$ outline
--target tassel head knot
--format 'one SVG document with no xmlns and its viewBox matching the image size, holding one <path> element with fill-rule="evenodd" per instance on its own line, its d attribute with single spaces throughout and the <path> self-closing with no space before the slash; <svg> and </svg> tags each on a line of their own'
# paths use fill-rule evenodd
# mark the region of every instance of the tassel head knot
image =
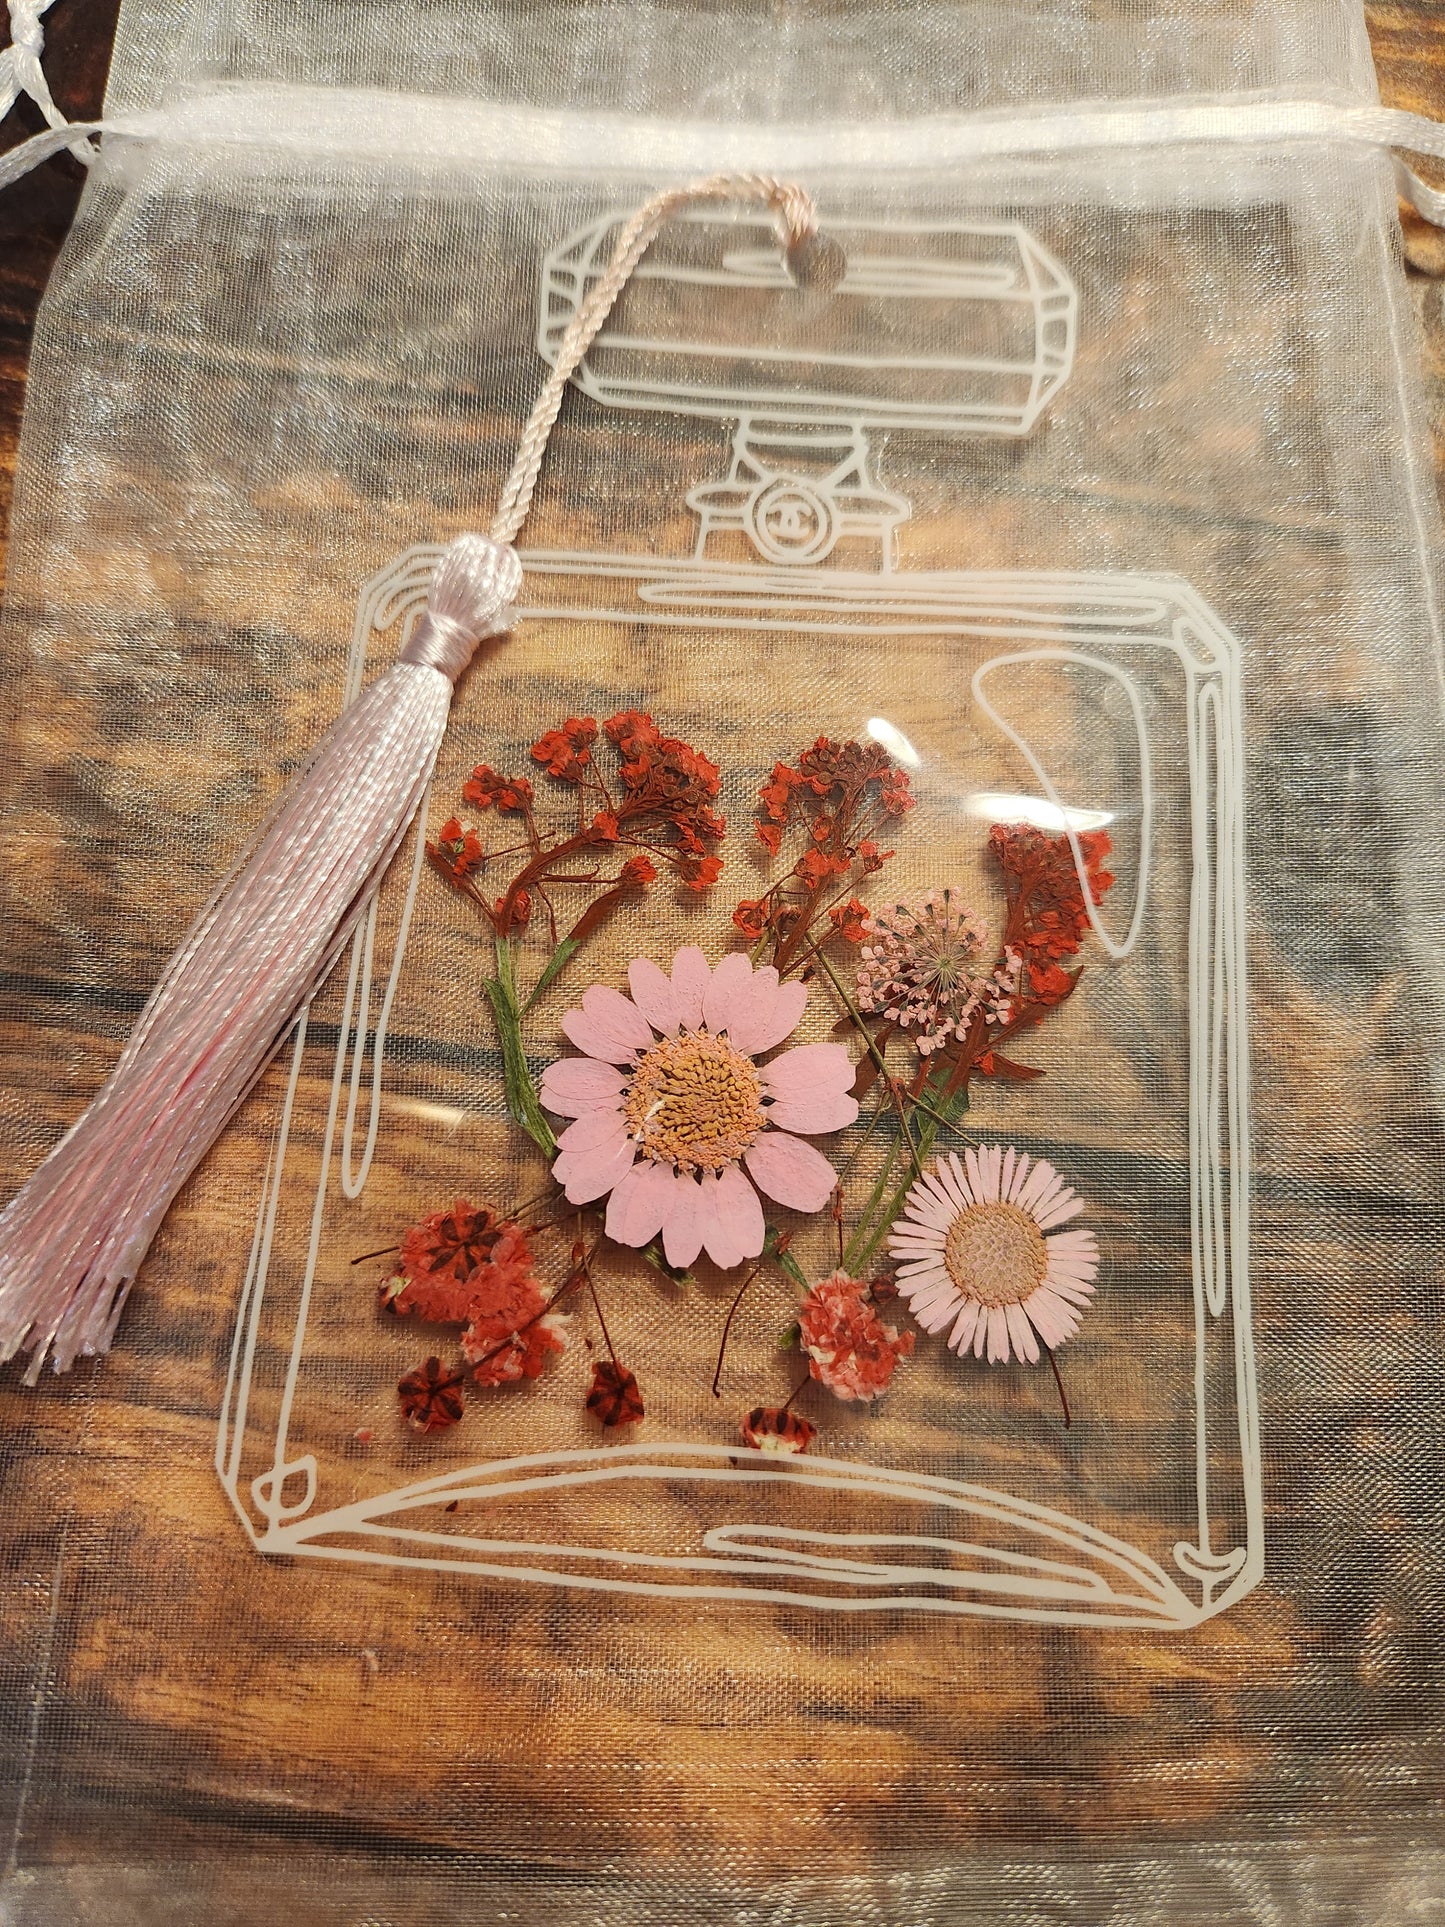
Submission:
<svg viewBox="0 0 1445 1927">
<path fill-rule="evenodd" d="M 514 547 L 468 533 L 455 539 L 440 557 L 428 594 L 427 606 L 399 655 L 400 662 L 436 668 L 454 684 L 470 661 L 480 641 L 509 627 L 510 609 L 521 589 L 522 568 Z"/>
</svg>

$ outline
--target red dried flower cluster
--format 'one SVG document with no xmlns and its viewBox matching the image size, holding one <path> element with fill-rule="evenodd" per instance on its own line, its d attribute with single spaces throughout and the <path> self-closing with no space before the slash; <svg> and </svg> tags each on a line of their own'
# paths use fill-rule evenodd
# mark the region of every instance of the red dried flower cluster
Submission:
<svg viewBox="0 0 1445 1927">
<path fill-rule="evenodd" d="M 474 769 L 471 777 L 464 783 L 462 793 L 464 800 L 483 810 L 494 808 L 500 813 L 515 813 L 530 814 L 533 797 L 532 784 L 524 777 L 505 777 L 483 763 Z"/>
<path fill-rule="evenodd" d="M 646 712 L 619 712 L 605 722 L 602 729 L 621 755 L 620 778 L 624 792 L 612 810 L 604 813 L 614 835 L 648 821 L 657 821 L 673 847 L 653 845 L 671 862 L 687 886 L 700 894 L 721 875 L 721 860 L 708 848 L 722 839 L 727 824 L 713 807 L 720 788 L 720 767 L 681 739 L 664 736 Z"/>
<path fill-rule="evenodd" d="M 1026 1001 L 1046 1007 L 1058 1003 L 1070 994 L 1078 977 L 1059 968 L 1061 960 L 1078 954 L 1090 922 L 1069 837 L 1053 837 L 1031 825 L 995 825 L 990 832 L 990 849 L 1003 874 L 1008 908 L 1005 946 L 1021 957 L 1026 973 Z M 1102 867 L 1112 842 L 1104 831 L 1080 832 L 1077 839 L 1093 906 L 1099 906 L 1115 877 Z"/>
<path fill-rule="evenodd" d="M 432 859 L 437 868 L 454 880 L 461 880 L 484 862 L 484 848 L 477 827 L 452 815 L 442 826 L 435 843 Z"/>
<path fill-rule="evenodd" d="M 383 1308 L 400 1315 L 414 1314 L 427 1322 L 463 1325 L 462 1348 L 477 1385 L 486 1387 L 539 1376 L 548 1354 L 566 1349 L 559 1319 L 548 1316 L 548 1301 L 536 1279 L 527 1234 L 522 1226 L 459 1198 L 449 1210 L 431 1214 L 403 1234 L 397 1274 L 382 1287 Z M 425 1429 L 456 1421 L 445 1417 L 433 1419 Z M 400 1388 L 405 1408 L 412 1373 Z"/>
<path fill-rule="evenodd" d="M 871 1287 L 840 1269 L 812 1287 L 803 1301 L 799 1318 L 800 1342 L 809 1359 L 810 1375 L 841 1399 L 869 1403 L 887 1391 L 899 1360 L 910 1356 L 914 1348 L 915 1334 L 882 1324 L 872 1302 Z"/>
<path fill-rule="evenodd" d="M 531 748 L 532 757 L 546 766 L 549 774 L 560 779 L 581 783 L 592 759 L 591 748 L 598 734 L 598 726 L 593 718 L 570 718 L 559 728 L 546 732 Z"/>
<path fill-rule="evenodd" d="M 788 827 L 802 827 L 806 843 L 788 875 L 758 899 L 743 899 L 734 911 L 733 922 L 751 944 L 768 944 L 773 964 L 782 972 L 795 962 L 820 918 L 826 915 L 832 927 L 858 942 L 866 908 L 852 892 L 854 878 L 875 874 L 894 853 L 881 848 L 877 839 L 886 827 L 915 807 L 906 772 L 893 768 L 877 744 L 842 743 L 821 736 L 790 765 L 779 762 L 762 788 L 754 834 L 771 855 L 778 856 Z"/>
<path fill-rule="evenodd" d="M 560 936 L 555 898 L 560 891 L 592 890 L 593 898 L 566 934 L 577 943 L 612 911 L 625 894 L 650 886 L 665 865 L 686 888 L 702 894 L 715 882 L 722 868 L 714 847 L 723 837 L 726 823 L 714 808 L 721 778 L 717 765 L 682 739 L 665 736 L 646 713 L 625 710 L 599 724 L 591 717 L 570 717 L 532 744 L 531 755 L 554 780 L 573 786 L 577 793 L 574 823 L 546 835 L 538 823 L 532 781 L 479 764 L 463 787 L 463 798 L 480 810 L 520 816 L 525 841 L 488 852 L 476 827 L 453 816 L 426 850 L 435 868 L 476 904 L 502 937 L 527 925 L 539 901 L 546 907 L 554 948 Z M 501 897 L 487 897 L 473 878 L 507 857 L 519 859 L 510 883 Z M 595 753 L 600 734 L 616 749 L 618 769 L 610 787 Z M 614 875 L 599 872 L 598 857 L 620 845 L 635 849 Z"/>
</svg>

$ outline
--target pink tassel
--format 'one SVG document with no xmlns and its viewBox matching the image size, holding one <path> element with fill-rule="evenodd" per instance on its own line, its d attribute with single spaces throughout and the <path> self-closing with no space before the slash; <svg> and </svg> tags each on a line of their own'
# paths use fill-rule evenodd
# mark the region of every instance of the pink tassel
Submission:
<svg viewBox="0 0 1445 1927">
<path fill-rule="evenodd" d="M 61 1372 L 79 1355 L 108 1350 L 130 1285 L 169 1205 L 263 1069 L 300 1009 L 328 973 L 378 885 L 421 802 L 447 720 L 452 688 L 482 638 L 503 629 L 522 569 L 511 543 L 525 520 L 563 394 L 632 272 L 667 218 L 695 204 L 738 199 L 767 206 L 778 224 L 788 262 L 807 285 L 832 286 L 842 271 L 842 254 L 818 235 L 815 208 L 801 188 L 765 175 L 715 176 L 657 194 L 621 227 L 608 267 L 572 317 L 521 437 L 489 537 L 461 536 L 442 556 L 422 619 L 395 666 L 345 711 L 263 828 L 251 851 L 201 916 L 165 971 L 112 1075 L 90 1107 L 0 1218 L 0 1363 L 28 1349 L 27 1383 L 34 1384 L 48 1352 Z"/>
<path fill-rule="evenodd" d="M 522 577 L 514 549 L 470 534 L 452 542 L 437 567 L 425 613 L 396 663 L 343 712 L 262 828 L 252 848 L 199 918 L 166 969 L 114 1070 L 98 1096 L 0 1217 L 0 1362 L 30 1351 L 26 1382 L 35 1384 L 47 1351 L 61 1372 L 79 1355 L 107 1351 L 130 1285 L 169 1206 L 265 1067 L 296 1015 L 333 966 L 415 816 L 434 766 L 456 681 L 482 638 L 504 629 Z"/>
</svg>

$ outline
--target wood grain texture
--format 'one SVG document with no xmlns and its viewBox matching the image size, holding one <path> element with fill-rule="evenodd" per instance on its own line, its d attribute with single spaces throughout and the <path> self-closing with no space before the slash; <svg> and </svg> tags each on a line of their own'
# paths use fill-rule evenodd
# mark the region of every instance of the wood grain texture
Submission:
<svg viewBox="0 0 1445 1927">
<path fill-rule="evenodd" d="M 1428 1823 L 1439 1787 L 1436 1710 L 1423 1704 L 1420 1539 L 1433 1526 L 1437 1494 L 1412 1489 L 1399 1449 L 1430 1387 L 1398 1310 L 1347 1390 L 1323 1405 L 1307 1479 L 1268 1521 L 1295 1571 L 1308 1566 L 1308 1504 L 1329 1505 L 1368 1458 L 1386 1492 L 1370 1537 L 1320 1572 L 1319 1591 L 1262 1592 L 1188 1639 L 1033 1626 L 938 1628 L 905 1615 L 867 1634 L 800 1610 L 751 1611 L 635 1600 L 597 1614 L 548 1591 L 420 1572 L 389 1575 L 254 1558 L 212 1471 L 216 1388 L 193 1361 L 221 1352 L 266 1142 L 254 1108 L 237 1125 L 224 1174 L 190 1188 L 167 1225 L 113 1358 L 33 1394 L 0 1382 L 0 1849 L 16 1843 L 2 1908 L 24 1925 L 292 1921 L 311 1927 L 453 1920 L 693 1924 L 883 1922 L 889 1927 L 991 1927 L 990 1908 L 1031 1896 L 1046 1927 L 1256 1923 L 1262 1891 L 1288 1927 L 1390 1927 L 1440 1904 L 1439 1865 L 1400 1843 Z M 124 717 L 138 701 L 174 705 L 167 728 L 213 730 L 220 763 L 263 737 L 302 744 L 334 681 L 336 610 L 348 608 L 355 583 L 304 572 L 305 516 L 350 513 L 353 478 L 297 474 L 278 516 L 297 545 L 277 566 L 310 586 L 279 640 L 268 631 L 267 593 L 187 638 L 229 694 L 193 726 L 188 691 L 139 672 L 96 692 L 51 691 L 37 726 L 59 767 L 75 742 L 107 745 L 85 803 L 98 830 L 87 919 L 144 894 L 110 879 L 139 789 L 158 786 L 195 827 L 194 874 L 153 873 L 154 925 L 118 928 L 107 1001 L 81 999 L 64 976 L 65 907 L 27 876 L 33 948 L 20 959 L 36 1016 L 0 1030 L 3 1083 L 19 1089 L 26 1137 L 53 1132 L 101 1077 L 176 916 L 215 872 L 210 820 L 265 799 L 194 793 L 127 746 Z M 1372 1235 L 1381 1266 L 1409 1282 L 1416 1241 L 1439 1242 L 1440 1152 L 1410 1139 L 1424 1072 L 1406 1046 L 1408 985 L 1380 981 L 1350 1036 L 1333 1021 L 1326 955 L 1313 983 L 1279 973 L 1261 989 L 1260 1019 L 1274 1044 L 1294 1038 L 1302 1074 L 1259 1097 L 1267 1122 L 1301 1118 L 1299 1163 L 1261 1174 L 1262 1235 L 1287 1249 L 1267 1312 L 1275 1358 L 1317 1359 L 1309 1294 L 1313 1265 L 1364 1267 L 1337 1242 Z M 0 200 L 0 438 L 9 488 L 30 317 L 76 192 L 79 169 L 63 158 Z M 1445 114 L 1445 23 L 1426 0 L 1370 9 L 1386 100 Z M 112 4 L 62 0 L 49 22 L 47 70 L 67 112 L 95 112 Z M 449 1160 L 444 1121 L 389 1147 L 374 1210 L 347 1227 L 357 1250 Z M 320 1431 L 391 1425 L 389 1380 L 360 1378 L 342 1337 L 311 1393 Z M 426 1073 L 416 1086 L 475 1113 L 496 1102 L 493 1058 L 439 1055 L 421 1022 L 400 1026 Z M 1342 664 L 1307 721 L 1334 714 L 1343 763 L 1370 745 L 1366 662 Z M 1081 1462 L 1040 1409 L 1008 1428 L 1007 1393 L 994 1386 L 1000 1460 L 1048 1447 L 1065 1477 Z M 1363 1059 L 1402 1126 L 1380 1155 L 1351 1144 L 1351 1092 Z M 233 665 L 300 637 L 313 667 L 262 701 Z M 1445 465 L 1439 285 L 1422 272 L 1411 281 L 1430 354 L 1437 443 Z M 971 527 L 940 526 L 939 554 L 995 543 L 1016 507 L 1002 490 Z M 1237 528 L 1197 534 L 1202 573 L 1248 550 Z M 631 638 L 591 670 L 599 692 L 629 686 Z M 1322 568 L 1308 526 L 1279 528 L 1293 568 Z M 451 746 L 453 782 L 484 719 L 473 695 Z M 423 954 L 441 967 L 458 933 L 433 906 Z M 1141 1412 L 1168 1397 L 1138 1374 L 1111 1394 Z M 1259 580 L 1261 621 L 1288 625 L 1285 589 Z M 141 544 L 113 534 L 107 564 L 142 575 Z M 1139 1157 L 1148 1145 L 1091 1142 L 1080 1128 L 1080 1155 Z M 1297 1229 L 1332 1186 L 1329 1239 Z M 840 702 L 823 659 L 808 668 L 809 697 Z M 743 1358 L 765 1359 L 770 1325 L 760 1306 Z M 1269 523 L 1241 476 L 1239 528 Z M 1043 502 L 1020 545 L 1039 544 L 1060 508 Z M 714 715 L 690 717 L 700 732 L 729 718 L 725 661 Z M 1154 1854 L 1174 1868 L 1162 1902 L 1142 1864 Z M 1347 880 L 1368 917 L 1373 874 L 1363 861 Z M 1033 1859 L 1076 1866 L 1068 1894 Z M 671 1328 L 656 1309 L 647 1342 L 664 1356 Z M 1119 1055 L 1120 1112 L 1141 1120 Z M 1411 229 L 1412 258 L 1430 265 L 1434 241 Z M 1341 1311 L 1337 1331 L 1371 1315 L 1364 1298 Z M 368 1446 L 342 1452 L 364 1489 Z M 437 435 L 418 408 L 418 465 Z M 393 546 L 412 538 L 400 489 Z M 1267 940 L 1286 951 L 1289 903 Z M 83 598 L 81 563 L 58 597 Z M 418 1472 L 437 1455 L 403 1445 Z"/>
</svg>

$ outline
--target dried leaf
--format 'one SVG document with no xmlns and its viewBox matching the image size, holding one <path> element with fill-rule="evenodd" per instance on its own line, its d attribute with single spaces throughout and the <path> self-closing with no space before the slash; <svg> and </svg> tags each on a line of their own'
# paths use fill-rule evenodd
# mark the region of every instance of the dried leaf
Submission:
<svg viewBox="0 0 1445 1927">
<path fill-rule="evenodd" d="M 984 1054 L 978 1061 L 978 1068 L 985 1076 L 993 1076 L 1013 1081 L 1026 1081 L 1038 1078 L 1045 1074 L 1039 1069 L 1015 1062 L 996 1050 Z"/>
</svg>

